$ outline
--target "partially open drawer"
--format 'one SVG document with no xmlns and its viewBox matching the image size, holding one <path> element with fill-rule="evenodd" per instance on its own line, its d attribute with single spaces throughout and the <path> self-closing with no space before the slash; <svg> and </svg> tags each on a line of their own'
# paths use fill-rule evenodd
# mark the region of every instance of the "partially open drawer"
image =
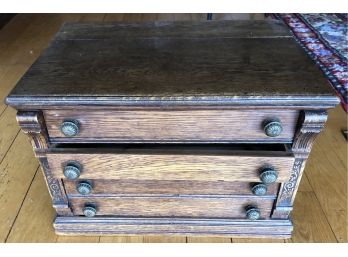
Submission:
<svg viewBox="0 0 348 257">
<path fill-rule="evenodd" d="M 277 174 L 277 178 L 276 182 L 282 182 L 288 180 L 294 160 L 292 153 L 285 151 L 270 151 L 246 150 L 242 151 L 228 145 L 224 146 L 207 147 L 193 146 L 141 146 L 131 145 L 127 147 L 100 148 L 61 148 L 52 149 L 46 154 L 50 168 L 54 177 L 61 178 L 67 177 L 69 171 L 78 173 L 77 176 L 72 176 L 67 178 L 74 179 L 120 179 L 151 180 L 184 180 L 215 181 L 235 181 L 256 182 L 260 182 L 260 174 L 265 168 L 274 170 Z"/>
</svg>

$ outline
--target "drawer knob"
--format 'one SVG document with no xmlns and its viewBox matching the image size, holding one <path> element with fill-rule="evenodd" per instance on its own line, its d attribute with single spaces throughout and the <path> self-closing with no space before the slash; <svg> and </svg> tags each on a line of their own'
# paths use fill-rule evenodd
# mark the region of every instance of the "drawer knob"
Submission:
<svg viewBox="0 0 348 257">
<path fill-rule="evenodd" d="M 96 210 L 95 206 L 91 204 L 86 204 L 83 209 L 83 214 L 87 217 L 93 217 L 95 216 L 97 211 Z"/>
<path fill-rule="evenodd" d="M 246 215 L 247 219 L 252 220 L 258 220 L 260 217 L 260 212 L 258 208 L 253 206 L 248 206 L 246 210 Z"/>
<path fill-rule="evenodd" d="M 276 119 L 272 120 L 268 120 L 265 122 L 264 129 L 265 134 L 269 137 L 275 137 L 279 136 L 282 132 L 283 128 L 282 129 L 282 125 L 280 121 Z"/>
<path fill-rule="evenodd" d="M 72 180 L 76 179 L 80 176 L 81 170 L 80 172 L 81 168 L 80 165 L 78 163 L 74 162 L 75 163 L 70 163 L 65 166 L 64 169 L 64 175 L 67 179 Z"/>
<path fill-rule="evenodd" d="M 76 120 L 65 120 L 61 125 L 60 129 L 63 134 L 68 137 L 72 137 L 77 135 L 79 132 L 79 122 Z"/>
<path fill-rule="evenodd" d="M 264 168 L 260 174 L 260 178 L 262 182 L 263 183 L 267 185 L 270 184 L 274 183 L 277 180 L 278 176 L 278 172 L 276 171 L 272 168 L 266 168 L 265 170 Z"/>
<path fill-rule="evenodd" d="M 251 190 L 253 194 L 258 196 L 265 195 L 267 192 L 267 186 L 264 184 L 260 183 L 255 185 L 251 188 Z"/>
<path fill-rule="evenodd" d="M 87 195 L 91 193 L 92 189 L 92 187 L 90 183 L 86 182 L 81 182 L 77 184 L 76 190 L 82 195 Z"/>
</svg>

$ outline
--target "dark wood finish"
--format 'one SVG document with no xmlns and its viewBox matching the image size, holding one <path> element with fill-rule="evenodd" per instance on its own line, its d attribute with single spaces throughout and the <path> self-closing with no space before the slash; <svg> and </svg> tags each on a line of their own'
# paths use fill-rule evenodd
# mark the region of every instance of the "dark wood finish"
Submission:
<svg viewBox="0 0 348 257">
<path fill-rule="evenodd" d="M 256 116 L 254 110 L 186 110 L 178 111 L 172 110 L 162 111 L 156 110 L 148 111 L 144 110 L 124 111 L 111 110 L 107 111 L 56 110 L 48 110 L 44 112 L 48 132 L 53 142 L 57 141 L 61 142 L 73 140 L 61 133 L 60 126 L 64 120 L 76 120 L 80 125 L 80 130 L 77 136 L 73 137 L 74 142 L 82 142 L 87 138 L 93 138 L 93 141 L 103 140 L 126 141 L 139 141 L 150 142 L 165 141 L 178 142 L 195 141 L 199 142 L 210 141 L 216 142 L 251 141 L 284 142 L 291 142 L 293 137 L 298 116 L 298 112 L 294 110 L 279 111 L 275 110 L 267 110 L 259 111 Z M 268 137 L 263 130 L 264 122 L 273 118 L 279 119 L 283 127 L 283 132 L 278 137 Z"/>
<path fill-rule="evenodd" d="M 80 22 L 68 22 L 64 24 L 56 35 L 54 40 L 103 40 L 114 39 L 120 37 L 151 38 L 155 37 L 162 38 L 174 37 L 175 38 L 207 38 L 216 37 L 239 38 L 292 38 L 291 33 L 281 22 L 247 21 L 237 21 L 233 21 L 233 27 L 230 21 L 196 22 L 170 22 L 166 21 L 146 22 L 137 23 L 107 22 L 100 23 Z"/>
<path fill-rule="evenodd" d="M 17 118 L 22 130 L 30 137 L 36 156 L 40 161 L 57 215 L 54 225 L 57 233 L 70 235 L 137 234 L 202 235 L 245 237 L 265 237 L 290 238 L 292 226 L 289 216 L 306 161 L 314 140 L 326 121 L 326 109 L 335 106 L 339 100 L 333 93 L 327 81 L 279 22 L 251 22 L 219 21 L 195 23 L 186 22 L 124 23 L 68 23 L 63 26 L 50 45 L 23 77 L 5 101 L 19 110 Z M 273 166 L 279 174 L 275 184 L 268 185 L 268 194 L 261 196 L 251 195 L 251 185 L 260 181 L 259 172 L 266 166 Z M 82 167 L 80 178 L 68 182 L 63 175 L 63 168 L 69 161 L 79 161 Z M 266 137 L 263 130 L 264 120 L 280 121 L 283 130 L 279 137 Z M 92 186 L 91 194 L 83 195 L 76 193 L 76 182 L 88 181 Z M 260 209 L 262 220 L 247 220 L 245 210 L 248 205 L 254 205 L 255 215 Z M 98 217 L 86 218 L 81 216 L 86 203 L 95 208 Z M 66 134 L 78 134 L 72 137 L 62 135 L 59 128 L 63 120 L 77 119 L 66 128 Z"/>
<path fill-rule="evenodd" d="M 49 142 L 46 128 L 42 112 L 34 111 L 18 111 L 16 117 L 19 126 L 21 127 L 22 131 L 28 135 L 30 139 L 32 145 L 34 149 L 47 148 L 49 147 Z"/>
<path fill-rule="evenodd" d="M 163 196 L 139 196 L 103 197 L 69 197 L 70 205 L 75 215 L 83 215 L 83 208 L 86 203 L 93 203 L 96 207 L 98 216 L 106 216 L 104 215 L 135 217 L 143 216 L 144 217 L 190 217 L 213 218 L 240 218 L 242 219 L 246 217 L 246 207 L 250 205 L 254 205 L 260 210 L 261 218 L 265 219 L 269 218 L 274 201 L 274 197 L 235 197 L 193 196 Z"/>
<path fill-rule="evenodd" d="M 300 126 L 297 132 L 292 146 L 292 150 L 295 156 L 295 161 L 289 179 L 281 186 L 275 208 L 272 217 L 275 218 L 288 218 L 291 211 L 297 190 L 302 176 L 306 161 L 310 152 L 315 139 L 322 129 L 327 119 L 327 112 L 322 110 L 316 111 L 303 111 L 300 118 L 299 122 Z"/>
<path fill-rule="evenodd" d="M 11 19 L 13 19 L 16 14 L 12 14 L 8 13 L 6 14 L 2 13 L 1 15 L 0 13 L 0 29 L 2 29 L 7 23 L 11 21 Z"/>
<path fill-rule="evenodd" d="M 101 195 L 131 194 L 135 195 L 146 194 L 184 195 L 188 195 L 192 194 L 199 195 L 246 195 L 252 195 L 251 188 L 254 183 L 244 182 L 216 181 L 207 181 L 187 180 L 183 181 L 163 180 L 106 180 L 98 179 L 89 181 L 92 186 L 92 191 L 90 196 Z M 76 190 L 77 183 L 84 180 L 73 181 L 63 180 L 64 186 L 67 194 L 71 196 L 81 195 Z M 269 186 L 268 185 L 267 195 L 276 195 L 279 187 L 279 183 L 275 183 Z"/>
<path fill-rule="evenodd" d="M 180 235 L 201 236 L 248 237 L 265 238 L 269 237 L 274 238 L 290 238 L 293 226 L 290 220 L 262 220 L 252 221 L 228 219 L 200 219 L 178 218 L 115 218 L 99 217 L 95 218 L 73 217 L 57 217 L 54 223 L 54 226 L 57 233 L 63 235 L 122 235 L 126 234 L 133 235 L 143 234 L 150 235 L 155 234 Z"/>
<path fill-rule="evenodd" d="M 35 151 L 40 151 L 40 149 L 45 149 L 49 147 L 48 137 L 47 133 L 42 112 L 34 111 L 18 111 L 16 117 L 19 125 L 24 133 L 28 135 L 31 141 L 33 147 Z M 68 202 L 63 185 L 61 180 L 53 177 L 51 171 L 48 166 L 47 160 L 45 157 L 41 157 L 37 156 L 44 174 L 45 179 L 50 195 L 52 199 L 52 203 L 58 215 L 64 215 L 68 216 L 73 215 L 68 205 Z"/>
<path fill-rule="evenodd" d="M 101 177 L 108 179 L 126 179 L 155 180 L 175 180 L 222 181 L 260 182 L 259 173 L 262 168 L 268 166 L 274 167 L 278 173 L 278 182 L 286 181 L 289 178 L 294 159 L 291 154 L 272 152 L 248 152 L 240 153 L 232 151 L 226 151 L 221 154 L 208 151 L 207 153 L 197 153 L 193 152 L 181 153 L 162 153 L 149 151 L 137 152 L 133 150 L 116 153 L 94 153 L 90 151 L 87 153 L 78 153 L 68 150 L 63 153 L 55 153 L 51 152 L 46 154 L 48 162 L 54 177 L 59 178 L 64 178 L 63 169 L 66 164 L 72 161 L 77 162 L 81 165 L 82 169 L 79 179 L 97 179 Z"/>
<path fill-rule="evenodd" d="M 8 104 L 23 108 L 36 105 L 43 107 L 49 105 L 113 105 L 144 106 L 159 105 L 163 106 L 190 105 L 209 105 L 280 106 L 313 105 L 325 107 L 331 107 L 338 103 L 338 99 L 333 93 L 326 79 L 289 35 L 287 30 L 278 23 L 266 22 L 247 22 L 231 23 L 218 21 L 211 23 L 153 23 L 129 25 L 120 23 L 108 24 L 82 24 L 66 25 L 57 37 L 23 77 L 6 100 Z M 92 32 L 82 36 L 80 32 L 89 26 Z"/>
</svg>

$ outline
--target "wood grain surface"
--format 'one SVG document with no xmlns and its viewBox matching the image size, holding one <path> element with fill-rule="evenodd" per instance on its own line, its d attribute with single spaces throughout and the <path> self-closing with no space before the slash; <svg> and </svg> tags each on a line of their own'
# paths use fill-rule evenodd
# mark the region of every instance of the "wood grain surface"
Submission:
<svg viewBox="0 0 348 257">
<path fill-rule="evenodd" d="M 98 40 L 113 39 L 119 37 L 133 37 L 150 38 L 154 37 L 165 38 L 169 37 L 182 38 L 189 38 L 204 37 L 202 38 L 217 37 L 239 38 L 243 37 L 250 38 L 268 38 L 283 37 L 287 38 L 291 37 L 290 31 L 279 21 L 272 22 L 245 20 L 247 21 L 235 20 L 232 27 L 230 21 L 199 21 L 188 23 L 185 21 L 170 22 L 166 21 L 154 21 L 137 23 L 135 22 L 124 23 L 108 22 L 101 23 L 79 22 L 73 22 L 65 23 L 55 37 L 55 40 L 83 40 L 100 39 Z"/>
<path fill-rule="evenodd" d="M 130 152 L 120 153 L 72 153 L 66 150 L 65 153 L 47 153 L 47 159 L 53 176 L 57 178 L 64 178 L 63 171 L 64 166 L 72 161 L 78 162 L 82 166 L 80 179 L 126 179 L 149 180 L 187 180 L 210 181 L 227 181 L 260 182 L 259 174 L 261 169 L 268 166 L 272 166 L 278 173 L 278 182 L 286 181 L 289 177 L 294 158 L 290 154 L 286 155 L 274 152 L 262 152 L 256 153 L 246 152 L 244 154 L 233 154 L 233 150 L 226 155 L 218 154 L 186 154 L 134 153 Z"/>
<path fill-rule="evenodd" d="M 140 216 L 147 217 L 194 217 L 207 218 L 211 217 L 220 218 L 240 218 L 242 219 L 246 217 L 245 208 L 250 205 L 256 206 L 260 210 L 261 218 L 265 219 L 269 218 L 275 197 L 238 197 L 190 196 L 157 196 L 138 196 L 106 197 L 70 197 L 69 202 L 75 215 L 83 215 L 83 208 L 86 203 L 92 203 L 96 205 L 98 216 L 110 215 L 115 216 L 136 217 Z"/>
<path fill-rule="evenodd" d="M 292 223 L 287 220 L 266 220 L 248 221 L 236 219 L 205 219 L 183 218 L 117 218 L 99 217 L 95 218 L 75 217 L 57 217 L 54 223 L 55 228 L 57 233 L 61 235 L 80 235 L 82 230 L 86 231 L 86 234 L 93 235 L 138 235 L 143 233 L 147 235 L 176 235 L 199 236 L 208 236 L 215 235 L 215 236 L 239 238 L 239 237 L 262 238 L 289 238 L 292 230 Z"/>
<path fill-rule="evenodd" d="M 248 195 L 252 195 L 251 188 L 254 183 L 242 182 L 218 181 L 203 181 L 191 180 L 193 181 L 186 180 L 182 181 L 178 180 L 113 180 L 98 179 L 94 180 L 87 180 L 92 186 L 92 195 L 132 194 L 156 194 L 179 195 L 183 194 L 187 195 L 191 194 L 200 195 L 230 195 L 235 194 Z M 64 179 L 63 182 L 67 194 L 71 196 L 80 195 L 77 191 L 76 188 L 79 182 L 85 180 L 71 181 Z M 275 183 L 268 186 L 267 195 L 276 195 L 279 187 L 279 183 Z"/>
<path fill-rule="evenodd" d="M 118 23 L 101 25 L 90 24 L 92 30 L 99 30 L 107 39 L 80 39 L 80 31 L 75 39 L 70 35 L 68 40 L 55 39 L 48 48 L 22 78 L 7 99 L 8 104 L 23 108 L 35 105 L 103 105 L 186 105 L 234 105 L 255 106 L 259 105 L 292 106 L 296 105 L 305 106 L 319 105 L 323 107 L 331 107 L 338 103 L 338 99 L 334 94 L 324 76 L 296 43 L 292 37 L 288 37 L 288 32 L 278 23 L 267 22 L 263 25 L 259 25 L 255 22 L 224 22 L 203 23 L 199 25 L 189 22 L 185 24 L 151 23 L 132 25 Z M 67 24 L 61 34 L 69 34 L 63 31 L 79 31 L 78 25 Z M 196 37 L 184 34 L 204 34 L 209 29 L 214 36 Z M 254 28 L 267 27 L 253 36 Z M 173 28 L 175 35 L 168 35 Z M 86 29 L 86 24 L 82 24 L 82 31 Z M 125 33 L 127 27 L 133 28 Z M 233 36 L 226 36 L 226 31 Z M 150 33 L 144 37 L 143 33 Z M 97 35 L 98 31 L 91 34 Z M 75 27 L 69 30 L 69 26 Z"/>
<path fill-rule="evenodd" d="M 206 142 L 212 141 L 215 142 L 223 141 L 227 142 L 238 141 L 247 141 L 290 142 L 294 134 L 298 116 L 298 111 L 292 110 L 264 110 L 256 112 L 252 110 L 183 110 L 179 111 L 175 110 L 159 111 L 154 110 L 150 111 L 142 110 L 124 111 L 118 110 L 91 111 L 71 109 L 65 109 L 61 110 L 48 110 L 44 111 L 45 120 L 47 125 L 48 132 L 53 142 L 58 138 L 66 138 L 58 140 L 61 142 L 74 140 L 74 142 L 81 142 L 85 140 L 91 140 L 96 141 L 100 140 L 127 141 L 156 141 L 183 142 L 191 141 Z M 283 127 L 283 132 L 277 137 L 272 138 L 267 136 L 263 131 L 264 121 L 275 118 L 279 119 Z M 72 119 L 77 120 L 80 124 L 80 132 L 75 138 L 67 138 L 61 133 L 60 128 L 63 121 Z"/>
</svg>

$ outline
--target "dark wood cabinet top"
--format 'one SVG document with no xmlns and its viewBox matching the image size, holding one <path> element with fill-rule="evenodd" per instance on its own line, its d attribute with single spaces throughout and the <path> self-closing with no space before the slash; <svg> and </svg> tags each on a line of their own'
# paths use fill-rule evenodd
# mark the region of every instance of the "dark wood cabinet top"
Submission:
<svg viewBox="0 0 348 257">
<path fill-rule="evenodd" d="M 332 107 L 339 101 L 321 72 L 297 44 L 287 29 L 280 22 L 260 21 L 209 21 L 205 22 L 165 22 L 127 23 L 65 23 L 49 46 L 27 72 L 7 98 L 7 103 L 14 106 L 23 107 L 43 105 L 205 105 L 276 106 L 310 106 L 319 108 Z"/>
</svg>

